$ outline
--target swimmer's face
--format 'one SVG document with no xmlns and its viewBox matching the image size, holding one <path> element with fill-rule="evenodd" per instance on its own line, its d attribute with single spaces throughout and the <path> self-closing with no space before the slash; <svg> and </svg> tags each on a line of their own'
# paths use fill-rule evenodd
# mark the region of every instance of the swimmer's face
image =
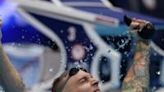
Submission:
<svg viewBox="0 0 164 92">
<path fill-rule="evenodd" d="M 99 86 L 98 85 L 98 81 L 97 81 L 91 76 L 92 75 L 88 73 L 81 70 L 75 75 L 74 75 L 71 77 L 70 78 L 65 85 L 63 91 L 61 92 L 100 92 Z"/>
</svg>

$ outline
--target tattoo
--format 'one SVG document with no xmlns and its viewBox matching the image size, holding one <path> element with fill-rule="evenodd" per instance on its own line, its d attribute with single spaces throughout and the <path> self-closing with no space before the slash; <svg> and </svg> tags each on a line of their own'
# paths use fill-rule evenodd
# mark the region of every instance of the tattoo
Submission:
<svg viewBox="0 0 164 92">
<path fill-rule="evenodd" d="M 150 48 L 149 43 L 144 41 L 144 40 L 141 39 L 137 41 L 135 55 L 134 53 L 133 61 L 134 61 L 132 66 L 130 68 L 123 82 L 122 91 L 123 92 L 148 92 L 149 88 L 149 52 Z"/>
</svg>

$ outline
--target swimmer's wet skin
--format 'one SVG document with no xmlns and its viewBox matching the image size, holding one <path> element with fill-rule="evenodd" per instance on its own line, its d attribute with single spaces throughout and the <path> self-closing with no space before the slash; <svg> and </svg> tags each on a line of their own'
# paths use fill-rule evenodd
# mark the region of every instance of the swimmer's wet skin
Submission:
<svg viewBox="0 0 164 92">
<path fill-rule="evenodd" d="M 134 52 L 133 63 L 131 67 L 130 67 L 126 76 L 123 82 L 122 91 L 123 92 L 149 92 L 149 60 L 150 52 L 149 54 L 150 50 L 150 41 L 154 34 L 155 30 L 154 26 L 150 23 L 149 24 L 145 24 L 145 26 L 141 29 L 139 28 L 137 32 L 133 32 L 134 35 L 133 36 L 136 41 L 135 54 Z M 138 22 L 135 20 L 131 20 L 131 24 L 130 22 L 129 27 L 132 23 L 133 22 Z M 142 23 L 142 20 L 138 20 L 141 21 Z M 134 24 L 133 26 L 135 26 Z M 137 24 L 136 26 L 138 26 Z M 144 20 L 143 21 L 144 23 Z"/>
<path fill-rule="evenodd" d="M 3 49 L 1 42 L 0 43 L 0 81 L 1 85 L 5 91 L 6 92 L 25 92 L 24 84 L 23 83 L 18 73 L 14 67 L 9 60 L 9 59 Z M 0 22 L 1 23 L 2 23 L 1 19 Z M 0 32 L 1 34 L 1 30 Z M 1 40 L 1 36 L 0 38 Z"/>
<path fill-rule="evenodd" d="M 64 72 L 61 76 L 54 81 L 53 85 L 52 90 L 51 92 L 100 92 L 99 84 L 98 81 L 95 80 L 92 75 L 88 73 L 85 69 L 79 68 L 73 68 L 69 70 Z"/>
</svg>

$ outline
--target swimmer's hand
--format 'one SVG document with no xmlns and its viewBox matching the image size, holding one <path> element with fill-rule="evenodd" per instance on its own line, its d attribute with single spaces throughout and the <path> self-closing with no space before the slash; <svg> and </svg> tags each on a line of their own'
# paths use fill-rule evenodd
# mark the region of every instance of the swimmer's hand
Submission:
<svg viewBox="0 0 164 92">
<path fill-rule="evenodd" d="M 135 30 L 140 37 L 144 39 L 151 39 L 153 36 L 155 32 L 155 28 L 154 28 L 153 24 L 148 21 L 140 19 L 133 18 L 127 17 L 125 14 L 124 19 L 124 21 L 128 27 L 129 26 L 132 30 Z"/>
</svg>

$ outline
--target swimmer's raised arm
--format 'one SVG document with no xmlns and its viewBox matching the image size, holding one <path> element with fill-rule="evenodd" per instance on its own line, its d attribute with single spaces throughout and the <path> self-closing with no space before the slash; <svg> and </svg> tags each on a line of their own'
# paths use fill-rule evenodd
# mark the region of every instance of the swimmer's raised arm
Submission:
<svg viewBox="0 0 164 92">
<path fill-rule="evenodd" d="M 1 42 L 0 44 L 0 84 L 3 88 L 5 92 L 25 92 L 25 88 L 23 83 L 18 73 L 10 61 L 8 57 L 4 51 Z M 1 29 L 2 20 L 0 20 L 0 27 Z"/>
<path fill-rule="evenodd" d="M 151 39 L 153 35 L 155 30 L 152 24 L 147 22 L 144 20 L 132 19 L 131 23 L 128 25 L 131 26 L 137 31 L 134 31 L 130 34 L 132 34 L 134 39 L 136 40 L 136 44 L 135 51 L 133 59 L 133 63 L 129 69 L 125 78 L 123 82 L 122 88 L 122 92 L 149 92 L 149 61 L 150 43 L 150 39 Z M 149 24 L 146 24 L 147 23 Z"/>
</svg>

